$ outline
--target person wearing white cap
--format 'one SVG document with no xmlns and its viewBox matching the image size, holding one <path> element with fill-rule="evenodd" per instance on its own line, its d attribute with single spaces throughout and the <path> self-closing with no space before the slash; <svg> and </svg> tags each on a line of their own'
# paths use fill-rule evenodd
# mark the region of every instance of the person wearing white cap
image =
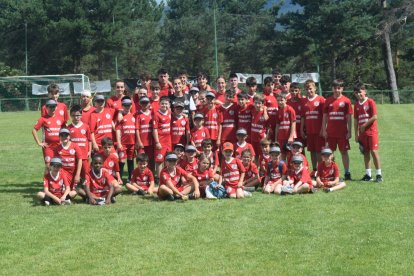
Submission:
<svg viewBox="0 0 414 276">
<path fill-rule="evenodd" d="M 188 144 L 190 141 L 190 124 L 189 119 L 184 113 L 185 103 L 179 100 L 177 102 L 173 102 L 173 111 L 171 117 L 171 139 L 172 145 L 179 144 Z M 174 82 L 177 80 L 175 78 Z"/>
<path fill-rule="evenodd" d="M 80 103 L 82 110 L 82 119 L 81 117 L 82 122 L 83 122 L 89 125 L 90 124 L 90 120 L 91 114 L 95 109 L 96 108 L 92 106 L 92 94 L 90 90 L 85 89 L 81 94 L 80 97 Z"/>
<path fill-rule="evenodd" d="M 65 175 L 61 168 L 62 166 L 62 159 L 55 157 L 51 159 L 50 166 L 50 171 L 44 175 L 43 182 L 43 191 L 37 193 L 37 197 L 41 202 L 47 206 L 52 204 L 63 205 L 72 203 L 70 199 L 76 197 L 76 191 L 71 191 L 70 186 L 66 179 Z"/>
<path fill-rule="evenodd" d="M 178 163 L 178 167 L 179 166 L 185 170 L 188 173 L 192 174 L 197 170 L 198 166 L 198 159 L 196 158 L 197 150 L 195 146 L 191 145 L 187 145 L 185 148 L 185 155 L 183 159 Z"/>
<path fill-rule="evenodd" d="M 286 178 L 288 170 L 285 162 L 281 158 L 281 151 L 280 147 L 276 146 L 270 146 L 270 152 L 271 160 L 268 164 L 265 174 L 265 178 L 264 182 L 263 193 L 269 194 L 272 193 L 281 194 L 281 190 L 282 188 L 283 182 Z"/>
<path fill-rule="evenodd" d="M 305 155 L 303 153 L 302 155 L 303 146 L 302 142 L 299 141 L 295 141 L 291 144 L 290 149 L 290 150 L 287 155 L 287 163 L 288 169 L 289 169 L 293 168 L 292 157 L 295 156 L 300 155 L 303 159 L 303 166 L 307 167 L 310 170 L 308 161 Z"/>
<path fill-rule="evenodd" d="M 246 142 L 247 138 L 247 130 L 243 128 L 241 128 L 236 131 L 236 135 L 237 141 L 235 144 L 235 157 L 241 159 L 241 155 L 242 153 L 245 149 L 249 149 L 252 154 L 253 161 L 254 160 L 256 155 L 253 147 L 250 143 Z"/>
<path fill-rule="evenodd" d="M 149 168 L 154 171 L 155 167 L 154 166 L 154 153 L 153 128 L 153 115 L 151 111 L 151 106 L 149 97 L 145 96 L 140 98 L 139 102 L 141 107 L 137 112 L 135 116 L 136 126 L 136 148 L 139 153 L 145 153 L 149 158 Z"/>
<path fill-rule="evenodd" d="M 160 179 L 158 191 L 158 195 L 159 199 L 164 200 L 171 200 L 180 199 L 184 200 L 191 199 L 196 199 L 200 197 L 199 184 L 197 179 L 193 176 L 177 165 L 178 158 L 176 154 L 172 153 L 168 153 L 165 158 L 165 167 L 161 170 L 160 175 Z M 183 179 L 187 180 L 184 183 Z"/>
<path fill-rule="evenodd" d="M 334 161 L 333 151 L 329 148 L 324 148 L 326 149 L 322 149 L 321 154 L 322 162 L 318 166 L 316 181 L 316 187 L 321 188 L 326 192 L 330 192 L 345 188 L 347 184 L 339 178 L 340 174 L 339 169 L 337 165 Z"/>
</svg>

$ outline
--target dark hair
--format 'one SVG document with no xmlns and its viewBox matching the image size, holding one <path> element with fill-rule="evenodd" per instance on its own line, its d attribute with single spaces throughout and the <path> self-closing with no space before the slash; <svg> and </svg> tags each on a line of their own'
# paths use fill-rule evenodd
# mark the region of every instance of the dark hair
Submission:
<svg viewBox="0 0 414 276">
<path fill-rule="evenodd" d="M 113 140 L 111 138 L 107 137 L 106 137 L 101 140 L 101 144 L 102 146 L 109 145 L 113 145 Z"/>
<path fill-rule="evenodd" d="M 263 103 L 264 103 L 264 98 L 262 94 L 256 94 L 253 99 L 254 102 L 259 101 Z"/>
<path fill-rule="evenodd" d="M 300 89 L 299 83 L 295 82 L 293 82 L 292 84 L 291 82 L 290 89 Z"/>
<path fill-rule="evenodd" d="M 205 73 L 203 72 L 199 72 L 197 75 L 197 79 L 200 78 L 207 78 L 205 79 L 209 80 L 209 76 Z"/>
<path fill-rule="evenodd" d="M 334 87 L 344 87 L 344 83 L 343 80 L 337 79 L 336 79 L 332 81 L 331 86 Z"/>
<path fill-rule="evenodd" d="M 229 79 L 234 78 L 238 78 L 237 74 L 235 73 L 230 73 L 229 75 Z"/>
<path fill-rule="evenodd" d="M 256 86 L 257 85 L 257 81 L 255 77 L 248 77 L 246 80 L 246 85 L 250 87 Z"/>
<path fill-rule="evenodd" d="M 273 68 L 272 75 L 277 75 L 275 74 L 280 75 L 281 75 L 281 70 L 279 68 L 275 68 L 274 70 Z"/>
<path fill-rule="evenodd" d="M 92 162 L 93 164 L 95 160 L 99 158 L 102 160 L 104 160 L 103 156 L 99 154 L 94 154 L 92 157 Z"/>
<path fill-rule="evenodd" d="M 203 153 L 201 153 L 198 158 L 199 163 L 200 162 L 205 159 L 207 159 L 208 160 L 210 164 L 209 167 L 211 166 L 211 161 L 209 157 L 208 157 Z"/>
<path fill-rule="evenodd" d="M 138 154 L 136 158 L 136 162 L 138 163 L 139 162 L 149 162 L 149 157 L 145 154 Z"/>
<path fill-rule="evenodd" d="M 251 157 L 252 155 L 253 157 L 253 155 L 252 151 L 248 148 L 247 148 L 243 150 L 241 154 L 241 156 L 242 156 L 247 153 L 249 153 Z"/>
<path fill-rule="evenodd" d="M 54 83 L 50 84 L 47 88 L 48 94 L 55 93 L 57 92 L 58 93 L 60 92 L 60 88 L 59 87 L 56 83 Z"/>
<path fill-rule="evenodd" d="M 154 90 L 156 88 L 162 89 L 161 88 L 158 82 L 151 82 L 151 89 Z"/>
<path fill-rule="evenodd" d="M 71 107 L 70 112 L 71 114 L 77 112 L 81 112 L 82 114 L 82 109 L 80 105 L 75 105 Z"/>
<path fill-rule="evenodd" d="M 140 80 L 146 81 L 151 80 L 151 74 L 147 73 L 149 72 L 143 72 L 145 73 L 141 74 L 140 78 L 142 79 Z"/>
<path fill-rule="evenodd" d="M 249 96 L 248 95 L 246 92 L 242 92 L 238 94 L 237 93 L 237 98 L 240 99 L 245 98 L 243 99 L 248 99 Z"/>
<path fill-rule="evenodd" d="M 202 142 L 202 147 L 203 147 L 207 145 L 211 145 L 212 147 L 213 143 L 211 139 L 204 139 Z"/>
<path fill-rule="evenodd" d="M 366 90 L 366 88 L 365 84 L 361 83 L 357 83 L 357 85 L 356 83 L 353 89 L 354 92 L 358 92 L 362 90 Z"/>
<path fill-rule="evenodd" d="M 166 101 L 170 102 L 170 98 L 167 96 L 163 96 L 160 98 L 160 102 L 165 101 Z"/>
<path fill-rule="evenodd" d="M 183 75 L 188 76 L 188 74 L 186 70 L 181 70 L 180 72 L 179 70 L 178 76 L 182 76 Z"/>
<path fill-rule="evenodd" d="M 291 82 L 291 80 L 290 76 L 286 75 L 283 75 L 280 80 L 281 85 L 282 84 L 285 84 L 289 82 Z"/>
<path fill-rule="evenodd" d="M 264 79 L 264 83 L 265 87 L 268 83 L 272 83 L 273 85 L 274 81 L 272 77 L 267 77 Z"/>
<path fill-rule="evenodd" d="M 226 79 L 224 75 L 219 75 L 216 79 L 216 83 L 218 80 L 218 79 L 222 78 L 225 82 L 226 80 Z"/>
<path fill-rule="evenodd" d="M 163 68 L 162 68 L 158 70 L 157 75 L 165 74 L 169 74 L 168 73 L 167 69 Z"/>
</svg>

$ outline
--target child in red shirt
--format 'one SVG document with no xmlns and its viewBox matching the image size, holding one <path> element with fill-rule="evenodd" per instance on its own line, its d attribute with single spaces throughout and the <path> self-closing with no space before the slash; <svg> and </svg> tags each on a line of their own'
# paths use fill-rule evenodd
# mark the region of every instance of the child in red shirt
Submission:
<svg viewBox="0 0 414 276">
<path fill-rule="evenodd" d="M 103 168 L 107 170 L 117 181 L 119 186 L 120 185 L 124 184 L 120 175 L 119 162 L 119 158 L 113 146 L 113 142 L 111 138 L 105 138 L 103 139 L 102 140 L 102 147 L 103 149 L 99 152 L 98 153 L 102 156 L 103 160 Z"/>
<path fill-rule="evenodd" d="M 240 158 L 244 167 L 246 172 L 245 177 L 243 184 L 243 187 L 245 191 L 245 196 L 250 194 L 246 194 L 246 192 L 253 192 L 260 183 L 260 178 L 258 169 L 257 165 L 253 162 L 254 158 L 251 149 L 247 148 L 242 151 Z"/>
<path fill-rule="evenodd" d="M 112 140 L 112 135 L 115 125 L 113 121 L 114 117 L 114 109 L 109 108 L 105 108 L 105 99 L 103 95 L 96 95 L 94 99 L 95 109 L 91 114 L 90 122 L 89 125 L 91 133 L 91 138 L 93 150 L 96 152 L 102 149 L 101 140 L 104 138 L 111 138 Z"/>
<path fill-rule="evenodd" d="M 202 152 L 210 161 L 210 165 L 213 170 L 214 180 L 217 181 L 219 180 L 220 163 L 218 152 L 218 150 L 214 151 L 213 150 L 213 141 L 210 139 L 204 139 L 202 143 L 203 152 Z"/>
<path fill-rule="evenodd" d="M 234 146 L 231 142 L 227 142 L 223 144 L 223 151 L 224 159 L 221 165 L 221 171 L 219 183 L 223 185 L 226 189 L 227 194 L 231 198 L 244 198 L 244 194 L 243 185 L 245 174 L 245 169 L 242 163 L 239 159 L 233 157 Z"/>
<path fill-rule="evenodd" d="M 138 154 L 136 159 L 137 163 L 137 168 L 133 171 L 130 183 L 126 183 L 126 188 L 133 193 L 140 195 L 144 195 L 147 194 L 152 195 L 153 193 L 157 193 L 158 189 L 154 185 L 154 177 L 152 171 L 148 167 L 149 159 L 146 154 Z"/>
<path fill-rule="evenodd" d="M 326 192 L 330 192 L 345 188 L 346 186 L 345 182 L 339 179 L 339 174 L 340 176 L 339 170 L 337 165 L 334 161 L 333 153 L 330 148 L 326 148 L 321 151 L 322 162 L 318 166 L 318 171 L 316 181 L 316 187 L 321 188 Z"/>
<path fill-rule="evenodd" d="M 281 194 L 282 184 L 284 179 L 285 181 L 288 170 L 285 162 L 280 159 L 281 153 L 280 147 L 276 146 L 272 146 L 269 151 L 270 152 L 271 160 L 268 164 L 266 171 L 266 175 L 264 181 L 263 192 L 268 194 L 273 193 Z"/>
<path fill-rule="evenodd" d="M 171 116 L 169 97 L 162 97 L 160 100 L 160 106 L 159 110 L 154 112 L 154 117 L 153 134 L 155 145 L 155 167 L 158 176 L 162 169 L 164 160 L 166 153 L 172 151 L 171 134 Z"/>
<path fill-rule="evenodd" d="M 293 169 L 289 170 L 288 173 L 287 179 L 283 181 L 283 186 L 281 190 L 281 194 L 306 193 L 314 193 L 315 191 L 313 188 L 313 183 L 310 176 L 309 170 L 303 166 L 303 159 L 301 155 L 297 155 L 292 157 Z"/>
<path fill-rule="evenodd" d="M 267 111 L 267 107 L 264 104 L 264 99 L 262 95 L 259 94 L 254 97 L 254 109 L 252 109 L 252 113 L 251 132 L 250 130 L 251 136 L 251 142 L 255 152 L 259 155 L 261 154 L 261 141 L 269 136 L 268 122 L 269 118 Z"/>
<path fill-rule="evenodd" d="M 254 160 L 256 155 L 252 145 L 250 143 L 246 142 L 247 138 L 247 131 L 244 129 L 238 129 L 236 133 L 237 141 L 235 144 L 235 149 L 236 147 L 235 153 L 235 157 L 241 159 L 242 152 L 246 149 L 249 149 L 252 155 L 253 160 Z"/>
<path fill-rule="evenodd" d="M 177 101 L 173 103 L 173 111 L 171 117 L 171 137 L 172 147 L 176 144 L 183 144 L 187 145 L 189 143 L 190 139 L 190 128 L 189 121 L 188 117 L 185 116 L 183 111 L 184 111 L 185 104 L 183 101 L 177 100 Z"/>
<path fill-rule="evenodd" d="M 216 108 L 214 102 L 215 97 L 214 93 L 210 92 L 209 91 L 206 95 L 206 102 L 205 107 L 201 108 L 200 113 L 204 114 L 204 118 L 205 126 L 209 131 L 209 135 L 215 146 L 219 147 L 220 146 L 219 131 L 219 125 L 220 117 L 219 119 L 220 114 Z"/>
<path fill-rule="evenodd" d="M 279 108 L 276 118 L 275 136 L 275 140 L 281 147 L 282 153 L 282 157 L 281 155 L 282 160 L 286 160 L 286 152 L 287 154 L 286 146 L 292 143 L 296 137 L 296 114 L 293 108 L 287 105 L 286 94 L 280 92 L 277 97 Z"/>
<path fill-rule="evenodd" d="M 209 184 L 213 182 L 213 171 L 210 166 L 210 160 L 207 156 L 202 153 L 199 157 L 198 160 L 198 167 L 192 174 L 197 180 L 199 184 L 200 195 L 201 199 L 206 197 L 206 189 L 209 185 Z"/>
<path fill-rule="evenodd" d="M 194 117 L 194 126 L 191 130 L 191 144 L 195 146 L 197 148 L 197 152 L 200 153 L 202 152 L 202 143 L 205 139 L 209 139 L 210 138 L 209 134 L 208 129 L 203 126 L 204 122 L 204 118 L 203 114 L 199 113 L 196 113 Z"/>
<path fill-rule="evenodd" d="M 139 153 L 145 153 L 149 158 L 149 165 L 150 169 L 154 170 L 154 150 L 153 133 L 152 135 L 153 129 L 153 118 L 152 113 L 150 109 L 151 105 L 150 104 L 150 99 L 145 96 L 139 99 L 140 105 L 141 107 L 139 111 L 137 111 L 135 119 L 136 133 L 136 148 Z"/>
<path fill-rule="evenodd" d="M 193 145 L 187 145 L 185 148 L 185 154 L 184 158 L 180 161 L 179 160 L 178 166 L 185 170 L 187 173 L 192 174 L 198 169 L 198 160 L 196 157 L 197 150 L 196 149 Z"/>
<path fill-rule="evenodd" d="M 223 144 L 225 142 L 229 142 L 233 143 L 237 140 L 235 139 L 237 120 L 237 115 L 238 109 L 237 105 L 233 103 L 234 93 L 230 90 L 225 91 L 225 103 L 219 106 L 218 110 L 220 113 L 218 124 L 219 122 L 218 140 L 220 140 L 220 144 Z"/>
<path fill-rule="evenodd" d="M 247 140 L 250 144 L 251 140 L 251 135 L 252 113 L 252 109 L 254 109 L 254 101 L 252 97 L 251 99 L 251 103 L 250 103 L 248 94 L 244 92 L 237 94 L 238 103 L 237 116 L 237 129 L 241 129 L 242 128 L 246 130 L 247 132 Z"/>
<path fill-rule="evenodd" d="M 60 93 L 60 89 L 58 85 L 56 84 L 50 84 L 47 88 L 48 94 L 48 98 L 55 101 L 57 105 L 56 104 L 55 114 L 62 122 L 62 124 L 66 124 L 69 118 L 68 111 L 66 104 L 62 103 L 58 101 Z M 48 113 L 47 106 L 48 108 L 47 104 L 46 104 L 42 106 L 41 113 L 41 117 L 45 117 Z"/>
</svg>

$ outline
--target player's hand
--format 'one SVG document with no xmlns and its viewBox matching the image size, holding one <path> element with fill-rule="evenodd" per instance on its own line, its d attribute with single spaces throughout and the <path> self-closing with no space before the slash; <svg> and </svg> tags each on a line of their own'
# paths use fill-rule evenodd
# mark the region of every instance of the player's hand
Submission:
<svg viewBox="0 0 414 276">
<path fill-rule="evenodd" d="M 347 141 L 348 140 L 352 138 L 352 132 L 350 131 L 348 131 L 346 137 Z"/>
<path fill-rule="evenodd" d="M 55 200 L 58 205 L 61 205 L 63 201 L 59 198 L 58 198 Z"/>
<path fill-rule="evenodd" d="M 162 147 L 161 143 L 157 142 L 159 143 L 156 143 L 156 148 L 157 150 L 161 150 L 162 148 Z"/>
<path fill-rule="evenodd" d="M 366 129 L 365 125 L 363 124 L 364 125 L 360 125 L 359 128 L 359 133 L 364 133 Z"/>
<path fill-rule="evenodd" d="M 120 177 L 120 179 L 118 179 L 118 183 L 119 185 L 123 185 L 123 181 Z"/>
<path fill-rule="evenodd" d="M 194 199 L 195 197 L 196 199 L 200 197 L 200 193 L 199 189 L 196 189 L 193 194 L 194 195 Z"/>
<path fill-rule="evenodd" d="M 118 150 L 123 150 L 123 147 L 121 143 L 117 143 L 119 144 L 117 146 Z"/>
<path fill-rule="evenodd" d="M 90 204 L 95 205 L 96 205 L 96 200 L 93 198 L 89 198 L 89 200 Z"/>
<path fill-rule="evenodd" d="M 111 198 L 108 199 L 108 197 L 105 202 L 105 205 L 111 205 L 112 201 L 111 203 Z"/>
<path fill-rule="evenodd" d="M 221 141 L 219 140 L 217 140 L 216 143 L 217 148 L 220 148 L 221 144 Z"/>
<path fill-rule="evenodd" d="M 95 152 L 99 151 L 99 146 L 95 143 L 93 143 L 93 149 Z"/>
<path fill-rule="evenodd" d="M 45 148 L 49 145 L 47 143 L 43 142 L 42 142 L 39 144 L 37 145 L 40 146 L 41 148 Z"/>
<path fill-rule="evenodd" d="M 138 142 L 136 145 L 137 149 L 143 149 L 144 147 L 142 142 Z"/>
<path fill-rule="evenodd" d="M 66 196 L 62 196 L 60 199 L 61 205 L 62 203 L 66 198 Z"/>
<path fill-rule="evenodd" d="M 75 175 L 74 180 L 74 182 L 75 186 L 80 183 L 80 175 Z"/>
</svg>

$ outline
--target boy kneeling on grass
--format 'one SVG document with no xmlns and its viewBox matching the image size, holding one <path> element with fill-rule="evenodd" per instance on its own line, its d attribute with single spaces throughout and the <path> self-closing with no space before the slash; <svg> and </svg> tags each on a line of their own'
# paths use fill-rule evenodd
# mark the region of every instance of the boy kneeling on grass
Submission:
<svg viewBox="0 0 414 276">
<path fill-rule="evenodd" d="M 115 202 L 115 196 L 121 192 L 121 188 L 119 186 L 117 182 L 113 177 L 107 170 L 102 168 L 103 166 L 103 157 L 97 154 L 92 157 L 92 168 L 87 177 L 84 184 L 84 188 L 80 188 L 78 192 L 83 198 L 87 198 L 87 202 L 93 205 L 108 205 Z"/>
<path fill-rule="evenodd" d="M 303 158 L 300 154 L 292 157 L 293 168 L 289 170 L 287 178 L 288 179 L 283 181 L 283 185 L 281 191 L 281 195 L 287 194 L 308 193 L 313 193 L 317 191 L 313 187 L 313 183 L 311 179 L 309 169 L 303 166 Z"/>
<path fill-rule="evenodd" d="M 76 191 L 71 191 L 70 186 L 62 169 L 62 160 L 56 157 L 51 159 L 50 164 L 50 169 L 48 173 L 44 177 L 43 186 L 44 184 L 44 191 L 38 192 L 37 197 L 41 202 L 48 206 L 52 204 L 62 205 L 71 204 L 71 199 L 76 196 Z"/>
</svg>

